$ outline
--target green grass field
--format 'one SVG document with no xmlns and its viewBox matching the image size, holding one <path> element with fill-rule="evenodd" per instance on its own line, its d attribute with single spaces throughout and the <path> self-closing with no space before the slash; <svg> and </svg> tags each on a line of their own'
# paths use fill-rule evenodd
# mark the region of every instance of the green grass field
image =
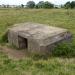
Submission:
<svg viewBox="0 0 75 75">
<path fill-rule="evenodd" d="M 0 44 L 4 43 L 4 39 L 3 37 L 8 28 L 9 27 L 14 24 L 17 23 L 30 22 L 34 22 L 39 23 L 46 24 L 59 27 L 65 28 L 69 30 L 72 34 L 73 35 L 73 39 L 72 42 L 64 44 L 59 45 L 55 50 L 57 50 L 54 52 L 54 56 L 53 56 L 46 58 L 43 57 L 43 59 L 41 56 L 35 57 L 28 57 L 22 60 L 15 60 L 9 59 L 7 55 L 4 53 L 0 52 L 0 75 L 75 75 L 75 10 L 72 10 L 68 9 L 70 10 L 60 9 L 0 9 Z M 65 56 L 65 57 L 62 56 L 66 55 Z"/>
</svg>

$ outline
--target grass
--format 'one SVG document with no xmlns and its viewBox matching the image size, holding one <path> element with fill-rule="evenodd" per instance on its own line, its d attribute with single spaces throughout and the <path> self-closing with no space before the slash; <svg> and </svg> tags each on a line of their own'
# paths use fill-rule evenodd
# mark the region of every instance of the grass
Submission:
<svg viewBox="0 0 75 75">
<path fill-rule="evenodd" d="M 0 75 L 14 75 L 12 74 L 17 75 L 17 74 L 20 75 L 75 75 L 75 59 L 73 58 L 59 58 L 55 57 L 49 58 L 46 60 L 43 59 L 35 60 L 32 58 L 26 58 L 22 60 L 15 61 L 10 59 L 7 59 L 9 58 L 2 53 L 0 53 Z"/>
<path fill-rule="evenodd" d="M 54 57 L 49 57 L 46 59 L 43 58 L 39 56 L 40 57 L 33 58 L 36 56 L 32 57 L 29 57 L 22 60 L 18 60 L 16 61 L 8 58 L 4 53 L 0 52 L 0 75 L 14 75 L 12 74 L 17 75 L 75 75 L 75 10 L 71 10 L 70 8 L 70 10 L 60 9 L 31 9 L 33 10 L 29 9 L 0 9 L 0 44 L 4 43 L 6 38 L 5 37 L 4 35 L 8 28 L 9 27 L 14 24 L 16 23 L 27 22 L 34 22 L 46 24 L 59 27 L 65 28 L 69 30 L 73 35 L 73 39 L 71 43 L 67 43 L 59 45 L 57 46 L 59 47 L 56 47 L 54 52 L 52 53 L 54 53 Z M 65 57 L 61 58 L 63 57 L 56 57 L 58 56 L 62 56 L 60 55 L 65 55 Z M 34 60 L 37 59 L 39 60 Z"/>
</svg>

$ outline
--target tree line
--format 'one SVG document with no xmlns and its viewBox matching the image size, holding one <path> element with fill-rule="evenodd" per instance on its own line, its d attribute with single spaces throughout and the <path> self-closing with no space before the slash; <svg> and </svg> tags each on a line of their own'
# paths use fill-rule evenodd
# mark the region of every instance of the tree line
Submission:
<svg viewBox="0 0 75 75">
<path fill-rule="evenodd" d="M 75 1 L 70 2 L 70 1 L 67 2 L 63 5 L 57 5 L 50 3 L 52 2 L 47 1 L 43 2 L 45 1 L 41 1 L 36 4 L 34 1 L 28 1 L 26 5 L 23 5 L 23 4 L 16 6 L 18 5 L 12 5 L 14 6 L 10 5 L 2 5 L 2 7 L 7 8 L 12 8 L 10 7 L 15 8 L 32 8 L 30 9 L 34 8 L 38 9 L 43 8 L 47 9 L 56 8 L 61 8 L 70 9 L 68 8 L 72 9 L 75 8 Z M 1 8 L 1 4 L 0 6 Z"/>
<path fill-rule="evenodd" d="M 55 7 L 55 5 L 47 1 L 43 2 L 45 1 L 41 1 L 38 3 L 36 5 L 34 1 L 29 1 L 28 3 L 27 1 L 26 7 L 29 8 L 38 8 L 36 9 L 41 8 L 58 8 L 60 7 Z M 71 9 L 75 8 L 75 1 L 70 2 L 71 1 L 66 2 L 63 6 L 62 4 L 60 8 L 64 8 L 68 9 L 71 8 Z"/>
<path fill-rule="evenodd" d="M 69 0 L 64 6 L 66 9 L 72 8 L 71 9 L 75 8 L 75 1 L 70 2 Z"/>
<path fill-rule="evenodd" d="M 46 2 L 42 1 L 41 1 L 38 3 L 36 5 L 34 1 L 29 1 L 28 3 L 27 1 L 26 7 L 29 8 L 38 8 L 36 9 L 41 8 L 54 8 L 54 4 L 51 3 L 47 1 Z"/>
</svg>

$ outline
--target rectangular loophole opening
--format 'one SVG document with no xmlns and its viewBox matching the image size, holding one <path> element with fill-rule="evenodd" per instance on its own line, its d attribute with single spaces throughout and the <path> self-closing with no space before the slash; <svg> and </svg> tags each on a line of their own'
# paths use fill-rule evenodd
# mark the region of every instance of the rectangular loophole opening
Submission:
<svg viewBox="0 0 75 75">
<path fill-rule="evenodd" d="M 22 49 L 27 49 L 28 47 L 28 42 L 27 38 L 26 38 L 19 36 L 18 35 L 19 44 L 19 48 Z"/>
</svg>

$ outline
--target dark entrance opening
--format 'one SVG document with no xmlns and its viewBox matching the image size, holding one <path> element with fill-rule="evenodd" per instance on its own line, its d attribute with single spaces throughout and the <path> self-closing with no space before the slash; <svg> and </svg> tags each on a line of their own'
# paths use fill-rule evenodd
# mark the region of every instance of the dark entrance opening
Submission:
<svg viewBox="0 0 75 75">
<path fill-rule="evenodd" d="M 24 38 L 20 36 L 18 36 L 19 40 L 18 38 L 19 42 L 19 48 L 22 49 L 27 49 L 28 47 L 28 42 L 27 38 Z"/>
</svg>

